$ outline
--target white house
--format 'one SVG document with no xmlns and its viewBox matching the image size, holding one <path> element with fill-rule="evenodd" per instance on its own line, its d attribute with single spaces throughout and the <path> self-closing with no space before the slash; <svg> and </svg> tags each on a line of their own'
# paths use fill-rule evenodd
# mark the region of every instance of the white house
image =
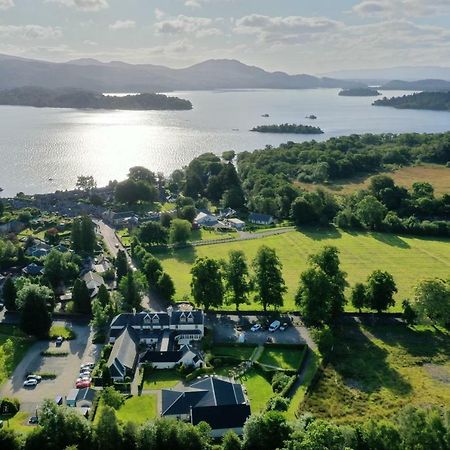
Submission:
<svg viewBox="0 0 450 450">
<path fill-rule="evenodd" d="M 227 219 L 226 222 L 229 226 L 237 230 L 243 230 L 245 227 L 245 222 L 237 218 L 230 218 L 232 219 Z"/>
</svg>

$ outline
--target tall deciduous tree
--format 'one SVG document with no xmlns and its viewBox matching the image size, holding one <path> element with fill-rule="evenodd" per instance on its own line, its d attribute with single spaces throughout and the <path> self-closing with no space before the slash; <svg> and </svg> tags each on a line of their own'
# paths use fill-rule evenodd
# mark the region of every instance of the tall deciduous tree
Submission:
<svg viewBox="0 0 450 450">
<path fill-rule="evenodd" d="M 427 318 L 437 325 L 445 326 L 450 324 L 450 283 L 439 279 L 422 280 L 415 288 L 415 306 L 419 314 L 423 318 Z"/>
<path fill-rule="evenodd" d="M 352 289 L 351 294 L 351 302 L 353 307 L 357 309 L 361 313 L 361 309 L 367 306 L 367 302 L 366 287 L 363 283 L 356 283 Z"/>
<path fill-rule="evenodd" d="M 190 222 L 182 219 L 175 219 L 171 221 L 170 230 L 170 242 L 174 244 L 180 243 L 184 243 L 188 241 L 191 235 L 191 230 L 192 226 Z"/>
<path fill-rule="evenodd" d="M 91 314 L 91 298 L 89 290 L 84 280 L 77 279 L 74 284 L 72 295 L 74 306 L 75 311 L 84 314 Z"/>
<path fill-rule="evenodd" d="M 243 251 L 231 251 L 229 254 L 229 260 L 224 265 L 224 276 L 226 299 L 227 303 L 235 305 L 238 312 L 239 306 L 242 304 L 248 303 L 248 296 L 251 290 L 251 282 L 247 262 Z"/>
<path fill-rule="evenodd" d="M 370 308 L 380 313 L 395 305 L 393 295 L 398 291 L 393 277 L 390 273 L 385 271 L 376 270 L 368 277 L 366 293 L 367 297 L 367 301 Z"/>
<path fill-rule="evenodd" d="M 97 444 L 99 450 L 116 450 L 121 442 L 122 440 L 122 433 L 113 408 L 111 406 L 105 405 L 101 410 L 99 414 L 100 416 L 96 428 Z"/>
<path fill-rule="evenodd" d="M 151 222 L 151 221 L 144 224 L 139 228 L 138 235 L 140 240 L 145 243 L 150 245 L 155 244 L 166 244 L 168 239 L 168 231 L 158 222 Z"/>
<path fill-rule="evenodd" d="M 126 254 L 123 250 L 119 250 L 116 257 L 115 263 L 117 279 L 119 283 L 123 276 L 127 275 L 129 268 L 128 266 L 128 262 Z"/>
<path fill-rule="evenodd" d="M 206 311 L 213 307 L 220 307 L 223 302 L 224 291 L 222 279 L 222 275 L 220 269 L 220 265 L 216 260 L 205 257 L 201 258 L 197 258 L 191 270 L 192 279 L 191 284 L 191 292 L 196 304 L 203 307 Z"/>
<path fill-rule="evenodd" d="M 17 306 L 16 302 L 17 298 L 17 290 L 13 281 L 12 277 L 8 277 L 4 283 L 2 293 L 5 308 L 9 311 L 17 311 Z"/>
<path fill-rule="evenodd" d="M 283 295 L 287 290 L 282 274 L 282 265 L 274 249 L 269 248 L 266 246 L 259 247 L 259 249 L 253 263 L 255 275 L 254 281 L 257 294 L 257 299 L 262 305 L 266 312 L 268 305 L 277 308 L 283 306 Z"/>
<path fill-rule="evenodd" d="M 147 284 L 144 276 L 140 273 L 129 270 L 127 275 L 123 277 L 119 284 L 119 290 L 122 295 L 124 299 L 124 305 L 126 310 L 130 311 L 134 309 L 138 311 L 142 309 L 141 303 L 143 294 L 147 287 Z"/>
<path fill-rule="evenodd" d="M 175 294 L 175 286 L 173 281 L 169 274 L 165 272 L 161 272 L 158 278 L 156 285 L 157 290 L 163 297 L 169 301 L 173 301 L 172 300 Z"/>
<path fill-rule="evenodd" d="M 52 319 L 51 312 L 54 301 L 53 292 L 47 287 L 34 284 L 27 284 L 18 292 L 18 302 L 21 314 L 20 319 L 21 328 L 25 333 L 42 338 L 47 337 L 51 326 Z"/>
</svg>

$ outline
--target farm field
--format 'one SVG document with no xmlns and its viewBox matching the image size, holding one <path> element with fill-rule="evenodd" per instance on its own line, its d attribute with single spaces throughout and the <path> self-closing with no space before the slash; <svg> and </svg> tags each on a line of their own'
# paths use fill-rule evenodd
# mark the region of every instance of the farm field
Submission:
<svg viewBox="0 0 450 450">
<path fill-rule="evenodd" d="M 355 282 L 364 281 L 371 272 L 376 269 L 388 270 L 394 276 L 398 289 L 396 310 L 400 310 L 402 299 L 413 296 L 413 289 L 418 280 L 428 277 L 448 277 L 450 272 L 450 240 L 365 232 L 346 232 L 336 229 L 294 231 L 279 235 L 262 237 L 258 239 L 209 245 L 198 247 L 190 247 L 159 255 L 165 270 L 169 273 L 175 282 L 177 300 L 190 293 L 190 268 L 197 257 L 206 256 L 218 259 L 227 258 L 230 250 L 244 250 L 250 263 L 259 247 L 265 245 L 275 249 L 283 264 L 283 273 L 288 289 L 283 310 L 287 311 L 295 309 L 294 298 L 300 274 L 307 266 L 307 256 L 318 251 L 325 245 L 334 245 L 339 249 L 342 268 L 348 273 L 348 281 L 352 286 Z M 242 310 L 262 309 L 258 304 L 240 306 Z"/>
<path fill-rule="evenodd" d="M 396 413 L 399 409 L 408 404 L 419 406 L 444 406 L 450 404 L 450 334 L 421 326 L 411 330 L 402 324 L 367 326 L 348 325 L 337 339 L 331 360 L 316 382 L 312 391 L 296 411 L 300 414 L 309 412 L 318 417 L 331 419 L 339 423 L 353 423 L 370 418 L 379 419 Z"/>
<path fill-rule="evenodd" d="M 436 195 L 441 195 L 450 192 L 450 168 L 441 165 L 425 164 L 426 165 L 411 166 L 403 167 L 397 170 L 390 172 L 383 172 L 381 173 L 389 176 L 394 179 L 395 183 L 400 186 L 410 189 L 414 182 L 429 182 L 433 185 Z M 342 194 L 350 194 L 358 190 L 367 188 L 369 184 L 370 179 L 373 175 L 347 180 L 341 182 L 337 181 L 332 184 L 326 185 L 319 185 L 304 183 L 295 183 L 307 190 L 314 190 L 320 186 L 331 192 Z"/>
</svg>

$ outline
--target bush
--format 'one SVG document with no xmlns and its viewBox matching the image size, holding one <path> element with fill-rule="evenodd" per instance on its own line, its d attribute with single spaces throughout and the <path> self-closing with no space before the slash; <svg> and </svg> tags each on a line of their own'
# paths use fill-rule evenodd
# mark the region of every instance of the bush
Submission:
<svg viewBox="0 0 450 450">
<path fill-rule="evenodd" d="M 123 395 L 119 393 L 114 387 L 110 386 L 104 389 L 102 395 L 103 403 L 108 406 L 112 407 L 113 409 L 117 410 L 123 405 L 124 401 Z"/>
<path fill-rule="evenodd" d="M 276 372 L 278 373 L 275 373 L 272 379 L 272 388 L 273 392 L 278 393 L 279 393 L 284 390 L 284 389 L 290 381 L 290 377 L 288 377 L 285 373 L 281 372 Z"/>
<path fill-rule="evenodd" d="M 289 404 L 289 400 L 279 395 L 276 396 L 272 397 L 271 397 L 267 403 L 266 410 L 269 411 L 287 411 Z"/>
<path fill-rule="evenodd" d="M 12 416 L 19 412 L 20 408 L 20 403 L 18 399 L 16 398 L 10 398 L 6 397 L 4 398 L 3 398 L 0 404 L 0 413 L 3 415 L 10 415 Z"/>
<path fill-rule="evenodd" d="M 203 368 L 198 368 L 186 376 L 185 380 L 188 382 L 189 382 L 195 379 L 199 376 L 206 374 L 212 374 L 214 371 L 214 367 L 201 367 Z"/>
</svg>

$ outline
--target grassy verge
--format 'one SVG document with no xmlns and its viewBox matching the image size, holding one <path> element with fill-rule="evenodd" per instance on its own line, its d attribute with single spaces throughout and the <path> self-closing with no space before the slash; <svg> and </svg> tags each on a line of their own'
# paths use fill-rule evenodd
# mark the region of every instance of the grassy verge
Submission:
<svg viewBox="0 0 450 450">
<path fill-rule="evenodd" d="M 28 419 L 30 416 L 30 414 L 26 412 L 20 411 L 12 417 L 6 416 L 0 416 L 0 420 L 4 421 L 3 428 L 6 429 L 11 429 L 17 432 L 24 433 L 28 433 L 32 431 L 35 427 L 28 424 Z"/>
<path fill-rule="evenodd" d="M 280 368 L 280 369 L 295 370 L 299 369 L 305 354 L 305 348 L 301 349 L 297 348 L 289 349 L 291 348 L 286 348 L 266 347 L 258 361 L 259 363 Z"/>
<path fill-rule="evenodd" d="M 53 340 L 60 336 L 64 338 L 66 340 L 72 340 L 76 338 L 76 333 L 71 329 L 66 326 L 64 326 L 52 325 L 49 333 L 49 337 L 52 341 Z"/>
<path fill-rule="evenodd" d="M 170 388 L 174 387 L 177 383 L 181 381 L 182 377 L 178 373 L 176 370 L 154 370 L 145 376 L 143 387 L 144 390 L 158 390 L 166 388 Z"/>
<path fill-rule="evenodd" d="M 334 245 L 339 249 L 342 267 L 348 274 L 348 281 L 351 285 L 357 282 L 364 281 L 373 270 L 380 269 L 387 270 L 394 276 L 398 289 L 396 297 L 397 304 L 394 310 L 400 311 L 402 299 L 412 296 L 414 287 L 418 280 L 428 277 L 447 277 L 450 270 L 450 240 L 400 236 L 392 234 L 360 232 L 346 232 L 335 229 L 326 229 L 322 230 L 310 230 L 294 231 L 279 235 L 262 237 L 261 239 L 233 242 L 226 242 L 212 246 L 207 245 L 180 249 L 160 255 L 163 266 L 174 280 L 178 299 L 190 294 L 191 266 L 197 257 L 213 255 L 216 259 L 227 258 L 230 250 L 243 250 L 250 262 L 261 245 L 266 245 L 275 249 L 283 265 L 283 275 L 288 289 L 283 310 L 287 311 L 295 309 L 294 300 L 300 274 L 307 266 L 307 255 L 318 251 L 325 245 Z M 241 309 L 254 310 L 262 307 L 253 301 L 248 305 L 244 305 Z"/>
<path fill-rule="evenodd" d="M 12 374 L 16 366 L 20 362 L 31 345 L 32 341 L 23 335 L 17 327 L 9 326 L 0 326 L 0 385 L 4 383 Z"/>
<path fill-rule="evenodd" d="M 319 417 L 328 418 L 340 423 L 352 423 L 371 418 L 377 419 L 396 414 L 400 408 L 408 404 L 426 406 L 450 404 L 450 335 L 431 328 L 421 327 L 411 329 L 400 324 L 396 325 L 358 326 L 346 326 L 337 339 L 330 362 L 320 375 L 298 412 L 310 412 Z"/>
<path fill-rule="evenodd" d="M 211 352 L 214 357 L 230 357 L 234 358 L 238 360 L 249 360 L 254 351 L 257 346 L 244 346 L 229 344 L 231 345 L 215 345 Z"/>
</svg>

